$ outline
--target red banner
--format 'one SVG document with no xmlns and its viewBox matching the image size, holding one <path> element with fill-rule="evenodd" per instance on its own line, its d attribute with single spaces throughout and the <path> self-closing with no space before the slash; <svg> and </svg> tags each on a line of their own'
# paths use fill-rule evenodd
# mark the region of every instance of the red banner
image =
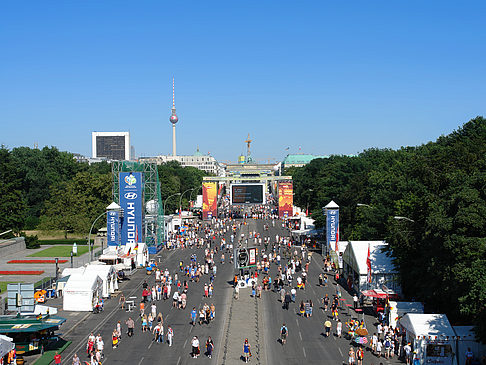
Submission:
<svg viewBox="0 0 486 365">
<path fill-rule="evenodd" d="M 213 182 L 204 182 L 203 185 L 203 219 L 212 219 L 213 217 L 217 217 L 217 183 Z"/>
<path fill-rule="evenodd" d="M 278 182 L 279 212 L 279 217 L 284 218 L 293 216 L 293 182 Z"/>
</svg>

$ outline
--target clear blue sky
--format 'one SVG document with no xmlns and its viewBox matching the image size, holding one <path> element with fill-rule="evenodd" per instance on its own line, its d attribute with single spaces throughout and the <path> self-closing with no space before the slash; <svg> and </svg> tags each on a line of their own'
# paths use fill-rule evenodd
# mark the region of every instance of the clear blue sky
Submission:
<svg viewBox="0 0 486 365">
<path fill-rule="evenodd" d="M 191 154 L 199 144 L 202 153 L 211 152 L 218 160 L 235 160 L 245 149 L 244 141 L 249 132 L 254 140 L 252 151 L 255 159 L 282 158 L 286 151 L 319 154 L 353 154 L 372 147 L 392 147 L 422 144 L 449 133 L 477 115 L 485 115 L 486 91 L 486 52 L 485 1 L 227 1 L 78 1 L 7 1 L 0 3 L 0 120 L 1 124 L 0 143 L 12 148 L 17 146 L 52 145 L 64 150 L 91 155 L 91 131 L 129 130 L 137 155 L 167 154 L 171 152 L 171 129 L 169 120 L 171 101 L 171 77 L 176 77 L 176 106 L 180 122 L 177 126 L 178 154 Z"/>
</svg>

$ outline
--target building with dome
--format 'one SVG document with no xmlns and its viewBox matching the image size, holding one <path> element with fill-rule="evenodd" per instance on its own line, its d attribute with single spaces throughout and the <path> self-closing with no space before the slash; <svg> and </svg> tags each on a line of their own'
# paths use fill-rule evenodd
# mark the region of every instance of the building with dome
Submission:
<svg viewBox="0 0 486 365">
<path fill-rule="evenodd" d="M 205 155 L 200 152 L 198 147 L 196 151 L 193 155 L 161 155 L 154 157 L 140 157 L 139 160 L 141 162 L 149 162 L 158 164 L 158 165 L 172 161 L 177 161 L 181 166 L 186 167 L 194 167 L 201 170 L 212 174 L 216 176 L 221 176 L 224 172 L 224 167 L 219 164 L 214 157 L 209 154 Z"/>
</svg>

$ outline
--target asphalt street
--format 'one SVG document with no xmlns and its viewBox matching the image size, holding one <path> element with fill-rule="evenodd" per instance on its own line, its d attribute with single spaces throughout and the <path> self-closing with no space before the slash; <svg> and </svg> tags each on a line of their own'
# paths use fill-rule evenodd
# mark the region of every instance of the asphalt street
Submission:
<svg viewBox="0 0 486 365">
<path fill-rule="evenodd" d="M 278 294 L 272 291 L 264 291 L 261 299 L 249 298 L 251 289 L 241 289 L 239 303 L 234 303 L 231 281 L 235 271 L 226 253 L 226 264 L 220 265 L 218 252 L 215 258 L 218 268 L 214 284 L 214 294 L 212 298 L 204 298 L 203 284 L 210 281 L 206 274 L 198 283 L 189 283 L 187 308 L 183 310 L 172 308 L 172 299 L 157 302 L 157 312 L 163 313 L 165 333 L 169 324 L 174 329 L 174 343 L 171 348 L 165 343 L 154 343 L 152 333 L 142 333 L 138 308 L 132 312 L 123 311 L 117 307 L 117 297 L 108 301 L 105 311 L 100 314 L 87 314 L 87 319 L 70 329 L 64 329 L 64 337 L 74 342 L 62 356 L 69 362 L 75 352 L 86 360 L 86 344 L 89 333 L 101 333 L 105 343 L 105 358 L 103 364 L 145 364 L 164 363 L 177 365 L 198 362 L 220 364 L 241 363 L 240 356 L 243 343 L 233 343 L 241 338 L 253 336 L 252 331 L 257 333 L 259 350 L 257 356 L 252 357 L 250 363 L 263 364 L 347 364 L 347 354 L 351 344 L 349 340 L 332 335 L 327 338 L 323 335 L 323 322 L 330 312 L 324 313 L 320 300 L 326 292 L 331 298 L 337 287 L 331 276 L 327 287 L 317 287 L 317 278 L 322 269 L 322 256 L 314 254 L 309 268 L 307 289 L 297 291 L 296 303 L 291 304 L 289 310 L 284 310 Z M 204 250 L 187 248 L 160 252 L 160 269 L 168 268 L 172 274 L 179 269 L 179 262 L 189 263 L 191 254 L 196 253 L 198 262 L 203 262 Z M 246 234 L 251 230 L 257 230 L 264 237 L 270 236 L 272 245 L 276 235 L 289 236 L 289 231 L 281 226 L 281 221 L 276 221 L 276 227 L 272 226 L 271 221 L 251 220 L 241 230 Z M 154 285 L 154 277 L 140 270 L 120 287 L 127 298 L 135 296 L 135 302 L 140 303 L 142 284 L 146 279 L 149 285 Z M 206 303 L 216 305 L 216 319 L 207 325 L 193 327 L 190 323 L 190 312 L 193 307 L 199 308 Z M 212 360 L 203 355 L 196 359 L 191 358 L 191 338 L 197 335 L 201 344 L 201 353 L 205 352 L 204 345 L 208 336 L 212 336 L 215 346 Z M 312 298 L 314 305 L 313 315 L 310 319 L 301 317 L 298 312 L 298 302 Z M 111 349 L 111 334 L 117 322 L 121 321 L 124 334 L 118 348 Z M 397 364 L 402 362 L 396 360 L 377 359 L 366 350 L 363 364 Z M 127 338 L 125 322 L 130 315 L 136 321 L 135 336 Z M 278 340 L 280 328 L 284 322 L 290 331 L 287 343 L 283 347 Z M 274 279 L 278 267 L 272 263 L 270 274 Z M 341 319 L 344 323 L 351 317 L 341 314 Z M 342 296 L 350 302 L 350 295 L 344 292 Z M 268 231 L 263 230 L 264 222 L 270 226 Z M 371 317 L 366 319 L 370 326 L 373 321 Z M 231 241 L 227 232 L 226 241 Z M 252 325 L 256 317 L 258 323 Z M 351 309 L 351 316 L 356 314 Z"/>
</svg>

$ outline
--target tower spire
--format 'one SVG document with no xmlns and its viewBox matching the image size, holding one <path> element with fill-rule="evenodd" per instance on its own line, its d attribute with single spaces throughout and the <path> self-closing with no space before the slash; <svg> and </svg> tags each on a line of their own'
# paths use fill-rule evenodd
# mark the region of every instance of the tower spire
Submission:
<svg viewBox="0 0 486 365">
<path fill-rule="evenodd" d="M 172 108 L 175 112 L 175 80 L 173 76 L 173 101 Z"/>
<path fill-rule="evenodd" d="M 172 141 L 173 145 L 172 152 L 173 156 L 176 156 L 176 137 L 175 126 L 178 121 L 178 118 L 176 114 L 175 101 L 175 81 L 173 76 L 173 85 L 172 89 L 173 93 L 171 113 L 169 120 L 172 124 Z"/>
</svg>

